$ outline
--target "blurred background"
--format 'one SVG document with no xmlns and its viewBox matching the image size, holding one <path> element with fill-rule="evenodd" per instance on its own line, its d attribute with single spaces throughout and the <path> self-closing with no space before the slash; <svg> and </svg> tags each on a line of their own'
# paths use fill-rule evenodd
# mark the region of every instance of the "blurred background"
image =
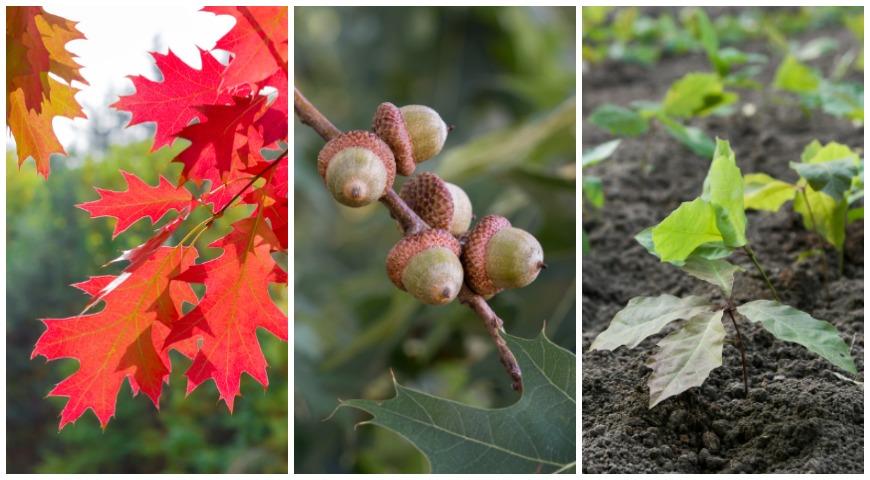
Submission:
<svg viewBox="0 0 870 480">
<path fill-rule="evenodd" d="M 260 341 L 268 362 L 270 386 L 265 392 L 251 377 L 242 376 L 242 394 L 231 416 L 219 398 L 213 382 L 207 382 L 185 398 L 185 377 L 190 361 L 177 354 L 172 355 L 173 374 L 161 398 L 159 413 L 144 394 L 133 398 L 126 382 L 119 393 L 116 414 L 104 432 L 91 411 L 58 433 L 58 416 L 67 399 L 45 396 L 55 384 L 77 369 L 77 361 L 64 359 L 47 364 L 44 358 L 29 359 L 36 340 L 44 329 L 39 318 L 63 318 L 79 313 L 87 302 L 85 295 L 69 285 L 99 274 L 117 274 L 123 265 L 100 266 L 150 237 L 154 228 L 143 220 L 113 241 L 111 236 L 114 220 L 106 218 L 93 219 L 74 205 L 98 198 L 94 186 L 120 191 L 126 187 L 119 169 L 131 171 L 153 186 L 161 173 L 174 182 L 180 173 L 180 164 L 169 164 L 185 142 L 150 154 L 153 123 L 124 130 L 128 116 L 108 108 L 118 95 L 133 92 L 125 74 L 143 74 L 158 80 L 147 50 L 172 50 L 198 69 L 196 46 L 211 48 L 233 23 L 198 11 L 196 6 L 178 7 L 175 17 L 153 7 L 119 35 L 118 14 L 137 15 L 133 12 L 67 7 L 46 10 L 76 21 L 88 40 L 71 42 L 69 48 L 80 56 L 83 74 L 90 84 L 76 98 L 83 103 L 89 119 L 57 122 L 56 131 L 70 156 L 54 156 L 48 181 L 37 175 L 31 159 L 18 169 L 11 137 L 7 134 L 6 171 L 6 465 L 9 473 L 109 473 L 232 472 L 272 473 L 287 472 L 288 345 L 261 331 Z M 222 252 L 205 246 L 228 232 L 230 223 L 250 213 L 243 208 L 233 208 L 196 242 L 204 262 Z M 287 305 L 287 287 L 273 289 L 273 298 L 282 309 Z M 186 221 L 191 226 L 207 218 L 203 208 Z M 174 244 L 190 229 L 182 226 L 169 244 Z M 183 34 L 179 34 L 177 21 L 188 22 Z M 173 219 L 174 213 L 158 223 L 158 227 Z M 154 13 L 168 17 L 173 21 L 161 21 Z M 285 254 L 277 261 L 286 268 Z"/>
<path fill-rule="evenodd" d="M 454 127 L 442 154 L 418 166 L 418 171 L 433 171 L 467 191 L 478 217 L 491 213 L 507 216 L 515 226 L 528 230 L 541 241 L 549 268 L 525 289 L 503 292 L 490 301 L 509 333 L 529 338 L 544 328 L 554 343 L 575 350 L 575 63 L 575 9 L 543 7 L 451 8 L 355 8 L 295 7 L 295 84 L 340 130 L 369 129 L 378 103 L 423 104 L 434 108 Z M 390 368 L 401 384 L 478 407 L 503 407 L 517 401 L 480 319 L 457 302 L 441 307 L 424 306 L 392 285 L 385 274 L 385 255 L 400 237 L 398 227 L 379 203 L 353 210 L 333 202 L 314 166 L 324 141 L 297 120 L 294 133 L 295 175 L 294 331 L 295 473 L 427 472 L 426 459 L 401 437 L 378 427 L 353 427 L 367 415 L 344 408 L 327 420 L 341 398 L 387 399 L 393 396 Z"/>
</svg>

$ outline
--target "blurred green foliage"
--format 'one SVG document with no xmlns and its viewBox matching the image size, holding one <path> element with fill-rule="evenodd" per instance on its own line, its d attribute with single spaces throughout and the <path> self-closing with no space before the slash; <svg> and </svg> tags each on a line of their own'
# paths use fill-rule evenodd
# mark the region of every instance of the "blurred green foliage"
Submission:
<svg viewBox="0 0 870 480">
<path fill-rule="evenodd" d="M 697 15 L 698 7 L 616 7 L 594 6 L 582 8 L 583 36 L 583 60 L 593 65 L 607 59 L 652 66 L 663 56 L 703 51 L 705 47 L 704 20 Z M 824 6 L 820 7 L 703 7 L 705 11 L 715 17 L 711 26 L 722 45 L 736 45 L 751 40 L 765 39 L 781 50 L 794 48 L 792 37 L 803 32 L 842 24 L 856 31 L 859 23 L 863 31 L 863 7 Z"/>
<path fill-rule="evenodd" d="M 543 327 L 556 344 L 575 350 L 575 160 L 575 16 L 573 8 L 468 7 L 362 8 L 303 7 L 295 9 L 295 84 L 339 129 L 368 129 L 378 103 L 430 105 L 454 128 L 442 154 L 418 167 L 418 171 L 433 170 L 467 190 L 478 217 L 492 212 L 503 215 L 540 238 L 549 267 L 530 287 L 497 295 L 491 303 L 511 334 L 532 339 Z M 403 384 L 436 395 L 482 407 L 502 407 L 517 401 L 480 319 L 458 302 L 442 307 L 424 306 L 389 283 L 383 264 L 388 251 L 401 236 L 396 225 L 380 204 L 353 210 L 334 203 L 316 172 L 315 161 L 323 139 L 297 121 L 294 127 L 295 177 L 294 330 L 295 473 L 428 472 L 427 462 L 412 446 L 396 435 L 375 427 L 353 427 L 367 415 L 342 409 L 326 421 L 341 398 L 385 399 L 393 395 L 390 369 Z"/>
<path fill-rule="evenodd" d="M 58 416 L 67 399 L 45 396 L 55 384 L 78 368 L 74 359 L 48 363 L 41 357 L 31 360 L 29 355 L 44 326 L 37 319 L 69 317 L 80 312 L 87 298 L 69 285 L 94 275 L 118 273 L 123 265 L 100 266 L 149 237 L 154 227 L 142 220 L 116 239 L 110 238 L 114 220 L 106 218 L 93 219 L 73 205 L 97 198 L 94 186 L 122 191 L 124 184 L 119 168 L 135 173 L 153 186 L 161 173 L 172 181 L 178 178 L 180 164 L 169 164 L 179 146 L 149 154 L 150 142 L 111 147 L 102 155 L 53 158 L 52 173 L 47 181 L 37 176 L 31 161 L 19 170 L 10 151 L 6 156 L 6 266 L 7 470 L 14 473 L 33 472 L 51 473 L 266 472 L 287 472 L 287 416 L 288 394 L 287 345 L 263 331 L 259 337 L 269 364 L 269 389 L 264 391 L 251 377 L 243 376 L 242 393 L 233 414 L 229 414 L 210 381 L 185 398 L 185 372 L 191 361 L 173 353 L 172 377 L 161 398 L 159 413 L 144 394 L 133 398 L 126 382 L 118 397 L 116 414 L 104 432 L 93 414 L 88 411 L 77 423 L 57 432 Z M 229 231 L 229 224 L 245 215 L 245 208 L 234 208 L 197 242 L 203 260 L 220 255 L 220 250 L 205 248 L 208 243 Z M 287 288 L 273 290 L 277 305 L 286 306 Z M 191 227 L 209 215 L 202 207 L 187 222 Z M 173 243 L 189 230 L 182 226 Z"/>
</svg>

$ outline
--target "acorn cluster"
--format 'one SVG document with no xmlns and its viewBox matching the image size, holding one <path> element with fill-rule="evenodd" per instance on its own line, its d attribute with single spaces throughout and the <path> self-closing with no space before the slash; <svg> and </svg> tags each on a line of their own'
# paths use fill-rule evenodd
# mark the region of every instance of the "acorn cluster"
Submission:
<svg viewBox="0 0 870 480">
<path fill-rule="evenodd" d="M 435 110 L 421 105 L 396 106 L 387 102 L 379 106 L 374 117 L 372 131 L 349 131 L 334 138 L 325 145 L 318 156 L 318 170 L 331 194 L 341 204 L 352 207 L 361 207 L 379 199 L 392 188 L 396 174 L 412 177 L 404 183 L 398 195 L 431 229 L 405 236 L 389 252 L 386 262 L 388 276 L 397 287 L 408 292 L 423 303 L 436 305 L 449 303 L 455 299 L 464 283 L 476 293 L 488 299 L 504 289 L 524 287 L 533 281 L 544 267 L 542 247 L 535 237 L 523 230 L 513 227 L 506 218 L 495 215 L 483 216 L 471 230 L 473 217 L 470 199 L 460 187 L 445 181 L 435 174 L 427 172 L 412 176 L 417 164 L 436 156 L 443 147 L 450 129 Z"/>
</svg>

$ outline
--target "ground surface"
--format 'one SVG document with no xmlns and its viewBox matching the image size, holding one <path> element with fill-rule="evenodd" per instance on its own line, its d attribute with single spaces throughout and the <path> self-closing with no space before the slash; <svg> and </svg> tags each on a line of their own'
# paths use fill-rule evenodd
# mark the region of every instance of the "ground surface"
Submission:
<svg viewBox="0 0 870 480">
<path fill-rule="evenodd" d="M 632 239 L 637 232 L 662 220 L 673 208 L 699 194 L 710 161 L 693 155 L 659 128 L 635 139 L 624 140 L 613 157 L 588 172 L 603 178 L 606 203 L 604 212 L 584 207 L 583 223 L 593 250 L 583 257 L 582 373 L 583 473 L 703 472 L 863 472 L 863 387 L 834 376 L 843 372 L 802 347 L 775 340 L 770 334 L 738 317 L 746 346 L 750 389 L 748 399 L 744 394 L 739 356 L 730 322 L 726 322 L 727 337 L 722 367 L 713 371 L 704 385 L 667 400 L 649 411 L 646 359 L 670 327 L 631 350 L 622 347 L 613 352 L 589 352 L 590 344 L 632 296 L 668 294 L 680 296 L 698 293 L 722 301 L 715 288 L 657 260 Z M 791 211 L 790 202 L 778 213 L 748 212 L 748 238 L 786 303 L 833 323 L 852 348 L 859 372 L 857 379 L 863 383 L 863 222 L 849 226 L 844 275 L 823 283 L 821 257 L 798 263 L 797 254 L 813 246 L 813 236 L 802 228 L 799 216 Z M 800 109 L 769 91 L 741 92 L 740 106 L 751 101 L 757 108 L 757 114 L 704 119 L 696 124 L 710 134 L 730 141 L 742 173 L 763 172 L 792 182 L 797 178 L 787 162 L 797 161 L 804 146 L 815 138 L 861 148 L 864 128 L 817 112 L 807 118 Z M 691 71 L 710 71 L 703 55 L 663 59 L 654 69 L 610 63 L 583 72 L 583 150 L 613 138 L 584 120 L 597 106 L 609 102 L 625 106 L 635 99 L 660 100 L 672 81 Z M 730 260 L 747 269 L 735 281 L 734 297 L 738 303 L 770 296 L 745 254 L 733 254 Z M 780 57 L 775 55 L 760 80 L 768 86 Z M 834 56 L 813 63 L 829 73 Z M 847 43 L 846 32 L 824 32 Z M 836 272 L 836 256 L 832 253 L 827 260 Z M 761 43 L 755 48 L 743 48 L 770 54 Z"/>
</svg>

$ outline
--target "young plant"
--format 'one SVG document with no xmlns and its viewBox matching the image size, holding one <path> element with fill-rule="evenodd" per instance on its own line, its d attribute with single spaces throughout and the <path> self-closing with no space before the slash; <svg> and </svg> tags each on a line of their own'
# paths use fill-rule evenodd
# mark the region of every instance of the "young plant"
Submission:
<svg viewBox="0 0 870 480">
<path fill-rule="evenodd" d="M 596 209 L 602 209 L 605 200 L 602 182 L 598 176 L 582 175 L 582 190 L 583 196 L 588 203 Z M 582 168 L 590 167 L 599 163 L 609 158 L 618 147 L 621 141 L 618 139 L 601 144 L 582 154 Z M 588 253 L 590 248 L 585 230 L 581 230 L 583 253 Z"/>
<path fill-rule="evenodd" d="M 858 206 L 850 209 L 849 206 L 863 199 L 863 160 L 847 146 L 834 142 L 822 145 L 815 139 L 803 151 L 800 162 L 791 162 L 790 166 L 801 176 L 795 184 L 782 181 L 762 173 L 747 174 L 744 179 L 744 202 L 747 209 L 776 212 L 788 201 L 793 199 L 793 209 L 802 216 L 804 227 L 816 233 L 826 242 L 834 247 L 838 254 L 840 272 L 842 273 L 846 224 L 863 218 L 863 206 Z M 802 257 L 819 251 L 802 252 Z"/>
<path fill-rule="evenodd" d="M 834 116 L 848 119 L 858 123 L 863 123 L 864 115 L 863 84 L 856 82 L 838 81 L 834 78 L 826 78 L 818 71 L 801 62 L 796 55 L 788 54 L 777 69 L 773 82 L 774 88 L 796 95 L 802 108 L 806 111 L 820 109 Z"/>
<path fill-rule="evenodd" d="M 743 367 L 744 388 L 748 391 L 745 357 L 736 314 L 740 314 L 752 323 L 758 323 L 778 339 L 799 344 L 848 372 L 857 373 L 849 348 L 831 324 L 780 302 L 777 294 L 747 242 L 742 178 L 728 141 L 717 139 L 716 148 L 700 197 L 682 204 L 657 225 L 641 232 L 635 237 L 649 252 L 695 277 L 713 284 L 720 288 L 725 299 L 724 307 L 702 297 L 693 295 L 681 298 L 666 294 L 655 297 L 635 297 L 614 316 L 609 327 L 592 342 L 591 350 L 613 350 L 621 346 L 633 348 L 675 320 L 686 320 L 683 325 L 658 342 L 659 350 L 652 355 L 647 365 L 653 370 L 648 382 L 650 393 L 649 408 L 653 407 L 664 400 L 703 383 L 712 370 L 721 366 L 725 334 L 723 319 L 727 315 L 735 329 Z M 725 260 L 737 249 L 742 249 L 748 254 L 766 282 L 776 301 L 759 299 L 736 306 L 733 300 L 732 289 L 735 273 L 743 269 Z"/>
<path fill-rule="evenodd" d="M 730 87 L 759 88 L 760 84 L 750 79 L 760 71 L 760 65 L 768 60 L 762 55 L 743 52 L 730 47 L 721 48 L 717 33 L 706 13 L 701 9 L 695 9 L 688 17 L 688 23 L 707 55 L 714 72 L 699 72 L 689 73 L 672 84 L 661 102 L 638 101 L 633 103 L 630 109 L 610 104 L 601 105 L 590 117 L 589 121 L 615 135 L 623 137 L 636 136 L 647 132 L 651 120 L 657 120 L 669 134 L 696 154 L 705 158 L 713 156 L 715 143 L 700 129 L 684 124 L 689 120 L 727 111 L 739 98 L 737 94 L 725 89 Z M 748 66 L 738 72 L 740 65 Z"/>
</svg>

